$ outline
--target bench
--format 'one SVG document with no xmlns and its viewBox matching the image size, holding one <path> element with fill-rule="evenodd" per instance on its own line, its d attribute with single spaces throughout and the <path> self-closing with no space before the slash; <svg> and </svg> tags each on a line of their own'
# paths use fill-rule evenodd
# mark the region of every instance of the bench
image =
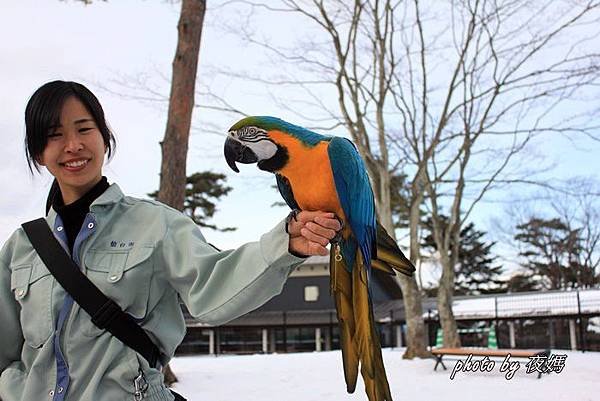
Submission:
<svg viewBox="0 0 600 401">
<path fill-rule="evenodd" d="M 444 370 L 447 370 L 442 360 L 445 355 L 462 356 L 469 356 L 467 355 L 486 357 L 500 357 L 505 358 L 509 353 L 512 358 L 527 358 L 539 356 L 543 356 L 550 357 L 550 350 L 530 350 L 508 349 L 497 349 L 475 348 L 433 348 L 431 351 L 432 355 L 436 358 L 436 363 L 433 371 L 437 370 L 438 364 L 442 366 Z M 538 380 L 541 376 L 541 373 L 538 373 Z"/>
</svg>

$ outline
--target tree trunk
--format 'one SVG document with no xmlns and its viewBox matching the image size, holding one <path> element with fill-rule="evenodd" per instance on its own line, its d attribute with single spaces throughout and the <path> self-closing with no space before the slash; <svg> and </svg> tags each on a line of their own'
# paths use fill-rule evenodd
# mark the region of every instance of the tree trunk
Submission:
<svg viewBox="0 0 600 401">
<path fill-rule="evenodd" d="M 417 284 L 415 275 L 410 278 L 403 276 L 398 278 L 402 289 L 407 325 L 407 348 L 403 356 L 404 359 L 411 359 L 415 357 L 429 357 L 431 353 L 427 350 L 428 342 L 423 318 L 422 299 L 422 295 Z M 410 258 L 411 261 L 416 267 L 420 261 L 419 229 L 420 223 L 420 206 L 422 199 L 422 191 L 419 187 L 420 178 L 418 174 L 412 186 L 411 202 L 409 218 Z"/>
<path fill-rule="evenodd" d="M 458 335 L 456 321 L 452 309 L 452 301 L 455 283 L 455 267 L 457 263 L 460 243 L 459 228 L 456 219 L 457 214 L 453 213 L 451 217 L 447 228 L 444 230 L 441 217 L 437 212 L 437 203 L 434 196 L 432 197 L 434 208 L 432 218 L 434 225 L 434 237 L 440 257 L 440 262 L 442 266 L 442 275 L 439 281 L 437 300 L 438 313 L 443 334 L 443 343 L 445 347 L 460 347 L 460 339 Z"/>
<path fill-rule="evenodd" d="M 403 359 L 411 359 L 416 357 L 426 358 L 432 356 L 427 349 L 427 341 L 422 307 L 421 294 L 417 285 L 415 276 L 409 278 L 400 274 L 397 278 L 400 284 L 402 290 L 405 315 L 407 326 L 407 349 L 403 355 Z"/>
<path fill-rule="evenodd" d="M 454 286 L 454 272 L 452 263 L 450 258 L 443 258 L 442 259 L 443 270 L 439 285 L 437 297 L 438 311 L 443 334 L 443 346 L 446 347 L 457 348 L 461 346 L 460 339 L 458 335 L 456 321 L 453 314 L 452 307 L 452 301 Z"/>
<path fill-rule="evenodd" d="M 158 200 L 182 212 L 184 206 L 186 179 L 186 165 L 188 146 L 194 100 L 195 86 L 202 29 L 206 6 L 206 0 L 183 0 L 178 27 L 178 40 L 176 52 L 173 62 L 173 67 L 167 124 L 164 139 L 161 143 L 162 159 Z M 178 380 L 168 365 L 163 370 L 167 387 Z"/>
<path fill-rule="evenodd" d="M 166 131 L 163 142 L 161 142 L 162 160 L 158 200 L 178 210 L 183 210 L 186 181 L 186 165 L 189 137 L 194 100 L 194 96 L 201 35 L 206 6 L 205 0 L 183 0 L 178 28 L 178 42 L 175 56 L 173 62 L 173 70 Z"/>
<path fill-rule="evenodd" d="M 406 322 L 407 324 L 407 348 L 403 356 L 404 359 L 411 359 L 415 357 L 429 357 L 430 355 L 427 349 L 427 345 L 424 321 L 423 316 L 421 295 L 414 275 L 410 278 L 400 274 L 396 274 L 396 279 L 402 291 Z M 387 188 L 387 191 L 377 191 L 376 196 L 378 203 L 379 218 L 380 222 L 390 235 L 395 239 L 395 235 L 391 213 L 391 206 L 389 200 L 390 176 L 387 171 L 383 174 L 379 174 L 380 183 L 379 188 Z M 413 253 L 412 244 L 413 237 L 411 231 L 411 253 L 410 258 L 413 263 L 416 263 L 415 256 L 418 252 Z M 381 196 L 382 192 L 388 196 L 387 208 L 383 207 L 386 203 L 381 200 Z"/>
</svg>

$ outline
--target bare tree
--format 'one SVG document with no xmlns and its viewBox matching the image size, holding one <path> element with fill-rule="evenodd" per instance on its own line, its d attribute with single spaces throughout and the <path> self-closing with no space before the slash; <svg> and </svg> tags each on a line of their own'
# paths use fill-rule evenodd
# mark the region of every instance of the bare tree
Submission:
<svg viewBox="0 0 600 401">
<path fill-rule="evenodd" d="M 409 218 L 410 258 L 418 267 L 422 259 L 419 243 L 421 207 L 425 203 L 433 222 L 433 236 L 439 253 L 442 272 L 438 302 L 445 346 L 460 345 L 451 308 L 454 273 L 458 255 L 458 235 L 480 202 L 493 190 L 540 182 L 534 176 L 545 166 L 532 159 L 536 142 L 554 135 L 596 137 L 584 102 L 578 103 L 598 81 L 598 52 L 594 45 L 598 32 L 598 1 L 547 1 L 543 2 L 474 0 L 437 2 L 435 7 L 425 7 L 418 1 L 354 1 L 280 0 L 279 4 L 229 1 L 256 11 L 284 12 L 304 22 L 302 44 L 287 45 L 259 37 L 253 30 L 261 24 L 236 24 L 233 28 L 248 44 L 260 47 L 279 72 L 267 76 L 245 72 L 238 68 L 224 72 L 229 76 L 259 83 L 270 92 L 273 98 L 313 129 L 332 129 L 342 126 L 348 131 L 366 162 L 373 185 L 380 221 L 392 233 L 390 181 L 394 174 L 405 173 L 410 184 Z M 415 280 L 401 278 L 408 326 L 407 357 L 427 355 L 419 289 Z M 240 109 L 211 92 L 214 109 L 241 114 Z M 449 215 L 447 230 L 440 224 L 443 215 Z M 295 96 L 291 106 L 285 100 Z"/>
<path fill-rule="evenodd" d="M 571 177 L 563 180 L 556 179 L 544 183 L 529 191 L 512 196 L 501 217 L 494 219 L 494 230 L 497 240 L 504 245 L 506 254 L 519 257 L 505 259 L 509 264 L 521 266 L 521 272 L 514 276 L 509 283 L 509 291 L 512 287 L 511 282 L 518 288 L 521 284 L 526 284 L 525 290 L 530 291 L 536 288 L 567 288 L 560 281 L 562 272 L 552 271 L 558 279 L 553 280 L 532 274 L 531 261 L 541 261 L 542 266 L 549 266 L 553 264 L 563 267 L 570 287 L 577 288 L 584 288 L 600 282 L 600 201 L 600 185 L 596 179 L 585 177 Z"/>
<path fill-rule="evenodd" d="M 178 38 L 177 47 L 173 63 L 173 69 L 166 130 L 164 139 L 161 143 L 162 153 L 162 159 L 158 200 L 179 210 L 183 210 L 185 196 L 186 178 L 186 165 L 188 145 L 194 100 L 195 87 L 202 29 L 206 7 L 206 0 L 183 0 L 178 27 Z"/>
<path fill-rule="evenodd" d="M 250 78 L 269 84 L 299 86 L 309 94 L 309 100 L 301 103 L 306 106 L 301 113 L 297 100 L 288 109 L 309 123 L 313 129 L 344 127 L 351 136 L 366 164 L 373 186 L 379 221 L 391 235 L 395 236 L 390 192 L 392 176 L 399 171 L 403 163 L 389 153 L 389 122 L 386 116 L 386 108 L 391 98 L 393 83 L 397 65 L 393 48 L 393 43 L 396 33 L 393 1 L 366 2 L 362 1 L 307 1 L 283 0 L 279 5 L 241 2 L 253 8 L 262 8 L 278 12 L 290 12 L 300 17 L 311 21 L 325 41 L 313 40 L 310 34 L 303 36 L 310 39 L 299 49 L 286 50 L 273 45 L 270 41 L 257 39 L 253 33 L 236 24 L 236 29 L 243 34 L 248 42 L 261 47 L 286 63 L 293 64 L 295 68 L 289 77 L 279 78 L 254 76 Z M 420 291 L 414 278 L 398 277 L 403 294 L 408 329 L 406 358 L 428 355 Z M 417 237 L 419 217 L 419 205 L 422 200 L 422 191 L 416 189 L 411 196 L 411 236 Z M 419 240 L 411 241 L 410 258 L 413 263 L 418 264 L 419 256 Z M 325 116 L 310 115 L 306 110 L 311 107 L 317 107 Z M 332 95 L 332 102 L 328 103 L 320 94 L 325 89 Z M 327 122 L 327 127 L 313 126 Z M 313 73 L 317 76 L 305 77 Z"/>
<path fill-rule="evenodd" d="M 450 3 L 441 11 L 451 15 L 447 29 L 440 30 L 438 18 L 424 19 L 420 1 L 404 4 L 405 15 L 415 14 L 406 20 L 403 38 L 407 68 L 395 87 L 396 102 L 403 115 L 403 136 L 397 145 L 410 149 L 406 157 L 417 155 L 416 165 L 423 173 L 423 182 L 433 223 L 433 237 L 440 255 L 442 273 L 438 293 L 438 305 L 445 346 L 460 346 L 451 308 L 461 229 L 485 194 L 500 184 L 514 184 L 531 177 L 535 169 L 523 169 L 516 163 L 538 136 L 561 133 L 568 135 L 579 133 L 592 134 L 593 126 L 574 113 L 561 122 L 552 119 L 552 112 L 574 98 L 574 93 L 597 84 L 599 75 L 598 54 L 587 45 L 587 40 L 600 32 L 594 28 L 581 36 L 581 29 L 598 20 L 599 4 L 595 2 L 579 4 L 548 2 L 532 4 L 528 2 L 463 1 Z M 438 78 L 435 71 L 442 60 L 445 72 Z M 448 228 L 444 230 L 443 211 L 449 212 Z M 451 37 L 451 46 L 441 38 L 441 34 Z M 542 17 L 544 24 L 535 23 Z"/>
<path fill-rule="evenodd" d="M 569 265 L 581 267 L 575 273 L 574 283 L 577 288 L 581 288 L 600 282 L 600 236 L 600 186 L 597 181 L 587 178 L 572 178 L 566 182 L 564 190 L 558 191 L 547 191 L 550 198 L 550 204 L 554 214 L 559 216 L 569 232 L 577 233 L 577 249 L 569 249 L 569 253 L 576 260 L 569 260 Z"/>
<path fill-rule="evenodd" d="M 192 115 L 202 29 L 206 7 L 206 0 L 183 0 L 178 27 L 178 37 L 176 53 L 173 62 L 173 66 L 167 123 L 164 139 L 161 143 L 162 157 L 158 200 L 179 210 L 183 210 L 185 197 L 186 183 L 186 164 L 189 138 Z M 165 382 L 169 385 L 178 380 L 168 365 L 164 368 Z"/>
<path fill-rule="evenodd" d="M 420 206 L 425 202 L 433 222 L 433 237 L 439 252 L 442 271 L 438 295 L 438 305 L 446 347 L 460 344 L 451 307 L 460 231 L 480 202 L 492 190 L 536 182 L 536 175 L 546 166 L 532 160 L 535 142 L 555 135 L 595 137 L 589 111 L 583 100 L 598 82 L 599 59 L 597 46 L 599 5 L 597 1 L 546 1 L 542 2 L 474 0 L 437 2 L 435 7 L 418 1 L 355 1 L 281 0 L 278 4 L 236 1 L 254 9 L 292 13 L 312 22 L 317 34 L 308 33 L 300 46 L 281 46 L 270 40 L 260 39 L 243 25 L 235 25 L 249 43 L 268 51 L 282 65 L 290 65 L 287 74 L 284 68 L 274 77 L 242 75 L 268 85 L 302 88 L 308 100 L 295 102 L 289 111 L 317 126 L 346 127 L 365 160 L 373 183 L 380 221 L 391 232 L 390 177 L 400 171 L 408 174 L 411 190 L 409 226 L 411 260 L 418 265 L 421 259 L 419 246 Z M 415 280 L 401 280 L 409 332 L 408 356 L 424 354 L 421 301 Z M 449 215 L 448 228 L 443 230 L 442 217 Z"/>
</svg>

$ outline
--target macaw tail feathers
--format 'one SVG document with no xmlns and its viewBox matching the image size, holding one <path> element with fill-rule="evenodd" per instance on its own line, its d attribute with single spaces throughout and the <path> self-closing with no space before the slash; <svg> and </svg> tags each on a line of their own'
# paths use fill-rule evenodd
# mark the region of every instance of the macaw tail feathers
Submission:
<svg viewBox="0 0 600 401">
<path fill-rule="evenodd" d="M 389 386 L 384 368 L 379 337 L 374 319 L 368 285 L 368 277 L 361 252 L 359 250 L 352 272 L 353 298 L 352 296 L 355 321 L 355 330 L 353 342 L 359 356 L 362 376 L 369 401 L 392 401 Z"/>
<path fill-rule="evenodd" d="M 373 267 L 393 275 L 395 270 L 410 277 L 415 270 L 415 268 L 411 261 L 404 255 L 393 238 L 391 238 L 383 226 L 377 221 L 377 250 L 374 258 L 371 262 Z"/>
<path fill-rule="evenodd" d="M 353 393 L 355 389 L 358 374 L 359 358 L 353 343 L 353 339 L 355 330 L 355 321 L 353 309 L 352 294 L 352 278 L 342 259 L 337 260 L 333 252 L 330 253 L 330 288 L 335 300 L 339 328 L 340 338 L 340 346 L 342 354 L 344 373 L 348 393 Z"/>
<path fill-rule="evenodd" d="M 335 299 L 340 332 L 340 340 L 347 391 L 353 393 L 356 386 L 359 365 L 365 388 L 369 401 L 392 401 L 383 361 L 380 344 L 372 309 L 368 286 L 368 279 L 366 267 L 364 266 L 361 252 L 357 250 L 357 256 L 354 262 L 351 272 L 347 270 L 343 259 L 336 260 L 334 251 L 331 255 L 330 259 L 331 277 L 331 289 Z"/>
</svg>

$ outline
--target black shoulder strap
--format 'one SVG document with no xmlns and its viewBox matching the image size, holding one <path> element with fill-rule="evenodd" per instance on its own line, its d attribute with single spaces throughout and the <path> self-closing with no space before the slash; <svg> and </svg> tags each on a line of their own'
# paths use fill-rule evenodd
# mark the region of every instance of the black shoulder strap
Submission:
<svg viewBox="0 0 600 401">
<path fill-rule="evenodd" d="M 97 327 L 107 330 L 125 344 L 140 354 L 154 367 L 158 361 L 159 351 L 148 335 L 135 321 L 132 316 L 124 312 L 119 305 L 102 293 L 81 271 L 57 241 L 44 218 L 40 218 L 29 222 L 23 223 L 22 226 L 31 243 L 48 269 L 60 284 L 87 313 L 92 317 L 92 321 Z"/>
</svg>

